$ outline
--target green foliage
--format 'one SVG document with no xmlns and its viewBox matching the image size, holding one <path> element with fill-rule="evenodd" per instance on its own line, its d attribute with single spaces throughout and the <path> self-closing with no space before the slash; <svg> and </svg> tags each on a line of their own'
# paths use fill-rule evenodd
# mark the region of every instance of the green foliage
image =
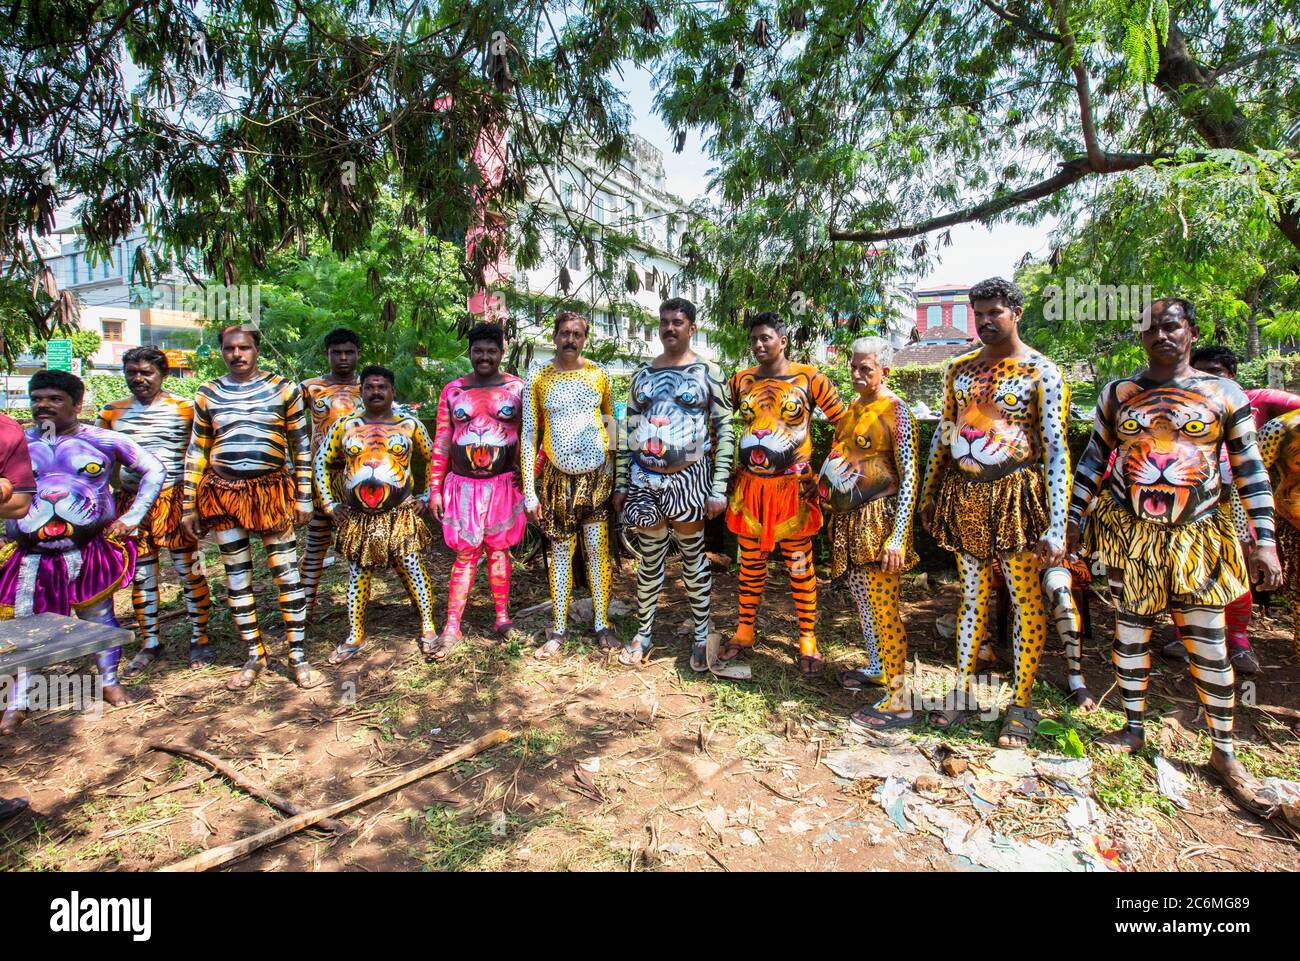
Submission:
<svg viewBox="0 0 1300 961">
<path fill-rule="evenodd" d="M 1051 745 L 1052 749 L 1067 757 L 1080 758 L 1086 756 L 1086 749 L 1077 731 L 1073 728 L 1049 718 L 1044 718 L 1037 724 L 1037 736 Z"/>
<path fill-rule="evenodd" d="M 71 336 L 73 356 L 86 361 L 99 351 L 102 341 L 101 335 L 93 331 L 77 330 Z"/>
</svg>

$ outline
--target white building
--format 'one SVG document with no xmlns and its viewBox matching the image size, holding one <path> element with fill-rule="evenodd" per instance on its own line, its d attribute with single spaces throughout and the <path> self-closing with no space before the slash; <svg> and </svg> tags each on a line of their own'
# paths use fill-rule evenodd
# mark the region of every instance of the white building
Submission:
<svg viewBox="0 0 1300 961">
<path fill-rule="evenodd" d="M 589 317 L 592 343 L 611 337 L 618 341 L 620 358 L 609 366 L 616 372 L 634 368 L 638 360 L 659 353 L 657 330 L 659 304 L 669 297 L 685 297 L 696 305 L 698 330 L 693 346 L 700 357 L 716 359 L 716 353 L 709 340 L 714 326 L 705 305 L 712 293 L 710 285 L 682 279 L 684 260 L 678 255 L 682 234 L 688 229 L 689 211 L 682 199 L 664 190 L 663 152 L 640 137 L 633 137 L 630 162 L 609 171 L 589 156 L 538 174 L 531 185 L 531 200 L 539 200 L 551 224 L 542 234 L 542 262 L 532 270 L 513 269 L 510 274 L 516 291 L 524 294 L 562 296 L 561 270 L 568 271 L 569 296 L 582 302 Z M 579 224 L 593 229 L 598 237 L 608 232 L 632 238 L 627 255 L 614 264 L 607 280 L 592 270 L 583 247 L 571 244 L 557 227 L 566 226 L 564 209 Z M 521 322 L 520 335 L 533 341 L 537 359 L 552 357 L 550 316 L 539 326 L 533 321 Z M 641 287 L 630 293 L 625 283 L 629 270 L 634 271 Z M 597 246 L 598 266 L 606 266 L 605 254 Z"/>
</svg>

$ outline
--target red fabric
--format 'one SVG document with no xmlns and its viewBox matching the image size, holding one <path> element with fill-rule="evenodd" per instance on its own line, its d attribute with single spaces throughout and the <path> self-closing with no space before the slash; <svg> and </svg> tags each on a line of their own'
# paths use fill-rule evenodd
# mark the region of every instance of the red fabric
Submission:
<svg viewBox="0 0 1300 961">
<path fill-rule="evenodd" d="M 1244 391 L 1251 405 L 1254 423 L 1257 430 L 1270 420 L 1292 410 L 1300 409 L 1300 395 L 1280 390 L 1268 388 L 1259 388 Z"/>
<path fill-rule="evenodd" d="M 15 492 L 35 494 L 36 486 L 27 445 L 23 430 L 15 420 L 0 413 L 0 476 L 10 481 Z"/>
</svg>

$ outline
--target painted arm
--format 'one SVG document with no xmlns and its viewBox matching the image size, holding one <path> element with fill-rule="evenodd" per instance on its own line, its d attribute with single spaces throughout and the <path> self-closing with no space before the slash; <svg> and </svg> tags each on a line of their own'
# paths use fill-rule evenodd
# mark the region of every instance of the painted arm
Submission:
<svg viewBox="0 0 1300 961">
<path fill-rule="evenodd" d="M 537 508 L 540 504 L 536 494 L 535 472 L 539 434 L 541 379 L 542 367 L 535 367 L 528 375 L 524 388 L 520 448 L 522 471 L 522 483 L 526 508 L 530 510 Z"/>
<path fill-rule="evenodd" d="M 315 495 L 323 511 L 330 514 L 340 505 L 334 500 L 329 481 L 329 474 L 343 464 L 341 440 L 342 436 L 342 427 L 347 417 L 335 421 L 328 430 L 324 439 L 317 449 L 313 463 L 313 479 Z"/>
<path fill-rule="evenodd" d="M 1261 546 L 1271 546 L 1274 542 L 1274 503 L 1267 471 L 1256 438 L 1253 419 L 1249 403 L 1240 391 L 1234 391 L 1235 396 L 1229 395 L 1230 410 L 1227 415 L 1226 445 L 1233 475 L 1232 479 L 1255 534 L 1256 543 Z"/>
<path fill-rule="evenodd" d="M 157 457 L 123 434 L 112 431 L 111 436 L 116 460 L 123 466 L 138 474 L 140 479 L 136 495 L 129 510 L 118 519 L 128 527 L 135 527 L 139 525 L 163 488 L 166 478 L 166 467 Z"/>
<path fill-rule="evenodd" d="M 606 429 L 607 455 L 602 470 L 608 474 L 613 475 L 616 468 L 616 459 L 620 444 L 620 427 L 614 415 L 611 382 L 607 371 L 602 367 L 598 367 L 600 401 L 600 415 Z"/>
<path fill-rule="evenodd" d="M 917 497 L 919 462 L 918 439 L 916 427 L 909 409 L 903 401 L 899 400 L 894 403 L 895 420 L 893 441 L 895 464 L 899 479 L 899 487 L 896 517 L 893 532 L 885 547 L 901 551 L 912 523 Z"/>
<path fill-rule="evenodd" d="M 285 417 L 286 443 L 292 459 L 292 466 L 297 494 L 297 511 L 305 513 L 312 511 L 312 464 L 310 435 L 307 416 L 302 393 L 297 386 L 289 383 L 285 400 Z"/>
<path fill-rule="evenodd" d="M 810 389 L 813 401 L 832 425 L 836 425 L 846 416 L 848 408 L 842 401 L 834 384 L 825 374 L 818 371 L 811 380 Z"/>
<path fill-rule="evenodd" d="M 1039 362 L 1040 375 L 1036 387 L 1038 398 L 1040 441 L 1044 455 L 1045 477 L 1048 500 L 1049 526 L 1043 537 L 1056 548 L 1064 548 L 1068 504 L 1070 496 L 1070 476 L 1069 453 L 1066 437 L 1069 403 L 1069 390 L 1056 365 L 1045 359 Z"/>
<path fill-rule="evenodd" d="M 415 447 L 425 458 L 430 465 L 428 483 L 424 491 L 416 495 L 416 499 L 427 505 L 435 498 L 440 498 L 440 486 L 435 490 L 432 465 L 434 457 L 434 444 L 422 422 L 412 417 L 412 422 L 414 426 L 412 440 Z"/>
<path fill-rule="evenodd" d="M 1077 528 L 1082 522 L 1099 490 L 1110 461 L 1111 454 L 1117 445 L 1114 421 L 1115 406 L 1115 381 L 1104 387 L 1095 411 L 1094 429 L 1074 476 L 1073 488 L 1068 511 L 1068 524 Z"/>
<path fill-rule="evenodd" d="M 619 427 L 616 445 L 617 454 L 616 466 L 615 492 L 625 493 L 628 485 L 632 455 L 631 446 L 636 430 L 640 425 L 642 413 L 637 402 L 637 382 L 646 368 L 642 366 L 634 373 L 631 379 L 625 417 L 624 421 Z"/>
<path fill-rule="evenodd" d="M 734 463 L 736 439 L 733 424 L 732 391 L 723 383 L 720 368 L 711 363 L 706 366 L 706 375 L 710 392 L 710 409 L 716 443 L 711 495 L 718 498 L 725 498 Z"/>
<path fill-rule="evenodd" d="M 214 438 L 214 427 L 206 396 L 200 393 L 195 396 L 194 407 L 194 416 L 190 442 L 186 452 L 182 496 L 184 514 L 196 514 L 197 491 L 203 475 L 209 466 L 211 448 Z"/>
<path fill-rule="evenodd" d="M 452 385 L 448 384 L 443 389 L 439 397 L 434 436 L 429 455 L 429 494 L 431 503 L 440 502 L 442 488 L 445 477 L 448 472 L 453 430 L 451 420 L 449 391 Z"/>
<path fill-rule="evenodd" d="M 957 412 L 954 385 L 954 370 L 951 361 L 948 361 L 944 373 L 944 396 L 941 417 L 932 437 L 923 489 L 920 497 L 919 506 L 922 510 L 933 504 L 937 496 L 941 476 L 951 459 L 951 434 L 955 429 Z"/>
<path fill-rule="evenodd" d="M 1260 429 L 1257 436 L 1262 462 L 1266 469 L 1270 469 L 1275 465 L 1286 430 L 1285 424 L 1280 419 L 1273 419 L 1265 423 Z"/>
</svg>

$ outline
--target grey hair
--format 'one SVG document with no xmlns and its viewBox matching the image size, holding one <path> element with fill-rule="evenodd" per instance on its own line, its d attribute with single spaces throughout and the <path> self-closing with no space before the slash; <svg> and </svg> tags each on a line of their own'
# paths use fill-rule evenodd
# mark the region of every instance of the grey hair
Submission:
<svg viewBox="0 0 1300 961">
<path fill-rule="evenodd" d="M 888 368 L 892 367 L 893 355 L 893 348 L 887 339 L 879 336 L 857 338 L 851 345 L 851 354 L 861 354 L 874 355 L 881 367 Z"/>
</svg>

